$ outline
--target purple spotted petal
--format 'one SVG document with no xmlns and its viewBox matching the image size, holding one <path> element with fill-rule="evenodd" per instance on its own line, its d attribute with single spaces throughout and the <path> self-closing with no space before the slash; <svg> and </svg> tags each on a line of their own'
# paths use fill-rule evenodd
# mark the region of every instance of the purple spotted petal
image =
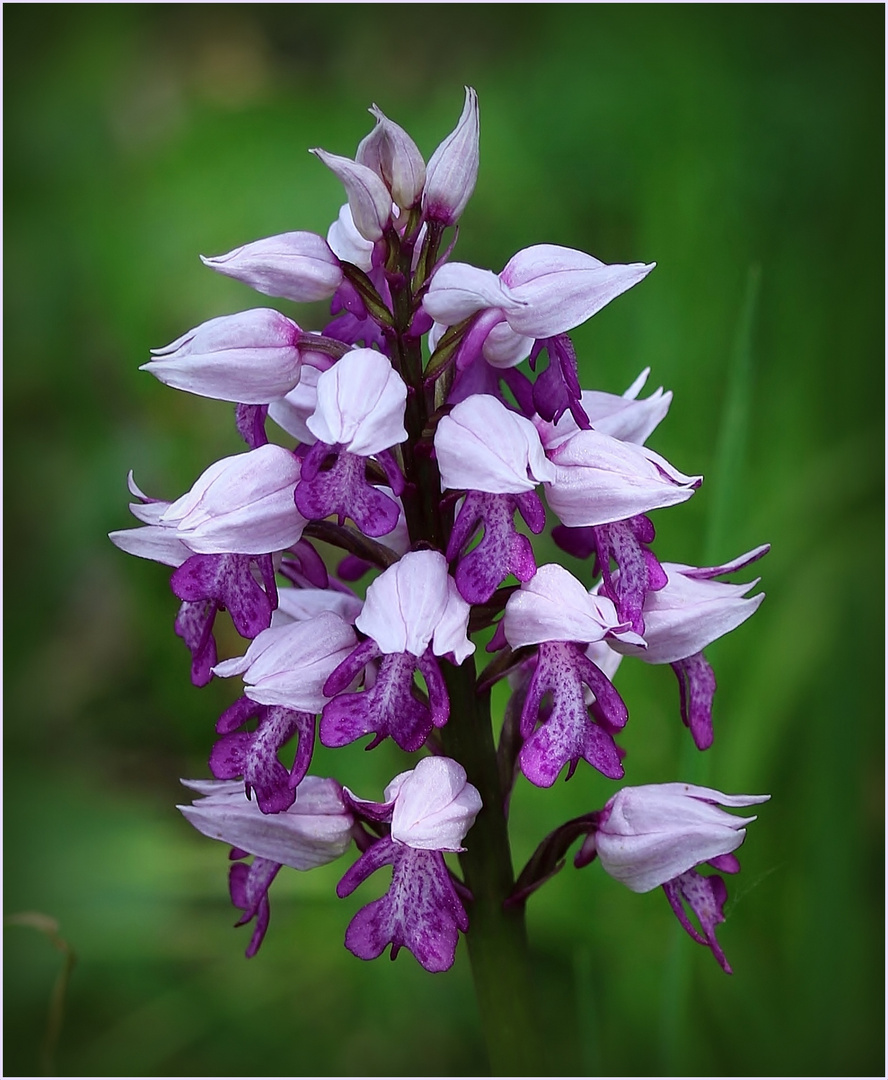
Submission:
<svg viewBox="0 0 888 1080">
<path fill-rule="evenodd" d="M 181 606 L 175 620 L 174 629 L 176 635 L 183 639 L 192 654 L 191 679 L 193 685 L 200 687 L 205 685 L 212 679 L 212 671 L 217 659 L 216 644 L 212 632 L 216 613 L 219 609 L 215 602 L 207 601 L 184 601 Z"/>
<path fill-rule="evenodd" d="M 365 535 L 378 538 L 392 532 L 398 523 L 399 509 L 397 503 L 367 482 L 365 474 L 366 459 L 321 443 L 316 443 L 303 462 L 303 473 L 295 494 L 296 507 L 302 515 L 310 519 L 319 520 L 334 514 L 338 516 L 340 524 L 344 524 L 346 517 L 351 518 Z M 322 471 L 320 466 L 333 456 L 326 471 Z"/>
<path fill-rule="evenodd" d="M 628 718 L 624 703 L 606 677 L 582 652 L 578 645 L 568 642 L 546 642 L 539 646 L 539 659 L 529 687 L 521 718 L 521 734 L 527 740 L 518 756 L 521 770 L 533 784 L 543 787 L 551 786 L 565 764 L 569 764 L 568 779 L 582 758 L 604 775 L 616 780 L 624 776 L 619 754 L 611 733 L 623 726 Z M 591 719 L 585 703 L 584 684 L 592 688 L 606 725 L 601 727 Z M 541 727 L 533 732 L 543 698 L 548 692 L 552 695 L 551 711 Z"/>
<path fill-rule="evenodd" d="M 599 592 L 614 601 L 620 619 L 630 623 L 633 631 L 643 636 L 645 631 L 645 622 L 642 610 L 648 593 L 662 590 L 667 585 L 667 576 L 657 558 L 646 546 L 654 539 L 653 525 L 644 514 L 632 518 L 593 527 L 599 568 L 603 576 Z M 616 563 L 616 571 L 610 570 L 611 559 Z"/>
<path fill-rule="evenodd" d="M 733 974 L 732 970 L 716 938 L 715 928 L 725 920 L 723 908 L 727 898 L 727 889 L 722 878 L 716 874 L 705 877 L 692 870 L 667 883 L 663 887 L 670 904 L 679 921 L 688 934 L 697 942 L 710 947 L 718 963 L 726 973 Z M 684 899 L 704 930 L 702 934 L 693 926 L 684 908 Z"/>
<path fill-rule="evenodd" d="M 230 612 L 235 628 L 242 637 L 253 638 L 270 625 L 272 610 L 278 605 L 271 557 L 230 554 L 214 555 L 195 554 L 188 559 L 172 574 L 171 587 L 180 599 L 188 601 L 210 600 Z M 253 562 L 260 568 L 265 586 L 264 591 L 254 577 L 251 568 Z"/>
<path fill-rule="evenodd" d="M 681 713 L 683 722 L 690 730 L 696 746 L 701 750 L 707 749 L 713 743 L 712 710 L 712 703 L 717 684 L 714 672 L 702 652 L 670 664 L 677 677 L 679 684 Z"/>
<path fill-rule="evenodd" d="M 386 865 L 392 864 L 392 881 L 386 895 L 362 908 L 348 926 L 345 942 L 348 949 L 361 959 L 376 959 L 391 943 L 393 959 L 402 947 L 406 947 L 426 970 L 434 972 L 447 970 L 453 963 L 459 930 L 468 930 L 468 917 L 454 887 L 441 852 L 416 850 L 384 837 L 372 846 L 343 877 L 336 890 L 340 897 L 347 896 L 374 871 Z"/>
<path fill-rule="evenodd" d="M 314 715 L 277 706 L 261 706 L 244 697 L 222 715 L 217 726 L 227 730 L 214 746 L 209 762 L 212 773 L 218 779 L 229 780 L 243 777 L 247 794 L 254 793 L 260 810 L 266 814 L 278 813 L 289 808 L 296 799 L 295 787 L 306 774 L 311 760 L 314 738 Z M 300 737 L 293 769 L 288 771 L 278 758 L 279 749 L 297 733 Z M 258 726 L 254 732 L 235 732 L 229 727 L 234 723 L 243 723 L 253 717 L 258 717 Z"/>
<path fill-rule="evenodd" d="M 422 661 L 408 653 L 384 654 L 373 686 L 360 692 L 349 694 L 342 693 L 324 706 L 319 729 L 321 742 L 328 747 L 344 746 L 367 734 L 375 733 L 370 749 L 389 735 L 405 751 L 414 752 L 422 746 L 434 726 L 442 727 L 449 715 L 449 704 L 444 683 L 432 652 L 428 649 Z M 414 680 L 414 672 L 418 666 L 426 677 L 430 699 L 428 704 L 418 698 Z"/>
<path fill-rule="evenodd" d="M 530 539 L 515 530 L 514 515 L 517 508 L 535 533 L 542 531 L 545 519 L 542 505 L 534 492 L 497 494 L 469 491 L 461 507 L 448 544 L 447 559 L 451 562 L 482 526 L 484 534 L 479 544 L 460 558 L 455 577 L 461 595 L 470 604 L 485 603 L 511 572 L 521 582 L 530 581 L 537 569 Z"/>
<path fill-rule="evenodd" d="M 255 449 L 269 442 L 265 429 L 265 422 L 268 415 L 268 405 L 236 404 L 235 417 L 237 431 L 251 449 Z"/>
<path fill-rule="evenodd" d="M 253 957 L 261 945 L 268 927 L 270 915 L 270 908 L 267 892 L 281 865 L 268 859 L 256 857 L 250 866 L 241 863 L 231 866 L 229 873 L 229 887 L 232 903 L 243 910 L 243 915 L 235 925 L 243 925 L 255 918 L 256 924 L 245 954 L 247 958 Z"/>
</svg>

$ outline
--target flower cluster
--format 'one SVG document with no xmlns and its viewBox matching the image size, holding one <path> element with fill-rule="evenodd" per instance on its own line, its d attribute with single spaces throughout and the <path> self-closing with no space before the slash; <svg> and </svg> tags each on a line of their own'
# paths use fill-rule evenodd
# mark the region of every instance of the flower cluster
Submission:
<svg viewBox="0 0 888 1080">
<path fill-rule="evenodd" d="M 129 477 L 137 528 L 110 534 L 118 548 L 172 567 L 171 589 L 181 603 L 174 627 L 190 651 L 192 682 L 240 678 L 242 693 L 219 718 L 209 764 L 214 780 L 185 782 L 200 798 L 181 812 L 200 832 L 231 845 L 230 891 L 243 923 L 256 920 L 247 956 L 259 949 L 269 921 L 268 889 L 282 865 L 305 871 L 358 850 L 336 891 L 345 897 L 382 866 L 392 867 L 387 894 L 362 908 L 346 930 L 346 947 L 366 960 L 405 947 L 432 972 L 451 966 L 459 931 L 468 931 L 475 897 L 443 855 L 460 851 L 477 815 L 506 815 L 516 776 L 545 788 L 584 762 L 613 781 L 625 775 L 618 740 L 629 714 L 612 680 L 624 655 L 672 667 L 679 681 L 680 716 L 700 750 L 712 744 L 714 677 L 703 650 L 752 615 L 764 596 L 717 580 L 758 560 L 766 546 L 712 569 L 659 561 L 649 513 L 691 499 L 703 477 L 686 474 L 644 445 L 668 411 L 673 395 L 660 389 L 642 398 L 646 369 L 621 396 L 582 388 L 569 332 L 649 274 L 654 264 L 606 264 L 579 250 L 541 243 L 518 252 L 498 274 L 450 259 L 458 221 L 475 187 L 479 158 L 479 112 L 475 92 L 467 88 L 463 115 L 427 163 L 409 135 L 374 106 L 375 126 L 352 158 L 312 150 L 344 186 L 347 201 L 325 237 L 299 230 L 247 244 L 204 264 L 268 296 L 304 303 L 330 299 L 332 320 L 318 333 L 265 306 L 209 320 L 154 353 L 144 368 L 170 387 L 235 404 L 235 421 L 247 449 L 208 467 L 187 492 L 171 502 L 146 496 Z M 729 970 L 715 936 L 727 890 L 720 876 L 699 874 L 700 864 L 731 873 L 749 821 L 719 810 L 764 800 L 673 783 L 618 790 L 604 808 L 578 817 L 544 839 L 504 901 L 518 905 L 561 866 L 568 846 L 579 840 L 578 867 L 597 857 L 606 871 L 638 893 L 662 886 L 682 925 Z M 315 742 L 337 748 L 370 736 L 368 750 L 388 738 L 419 761 L 389 784 L 380 803 L 359 798 L 337 781 L 310 773 Z M 492 683 L 508 677 L 513 691 L 491 780 L 476 730 L 452 700 L 483 702 Z M 558 545 L 589 563 L 582 582 L 558 564 L 538 565 L 530 536 L 543 533 L 548 519 Z M 247 645 L 242 655 L 219 661 L 214 620 L 225 610 Z M 493 658 L 481 669 L 472 636 L 486 631 Z M 333 570 L 330 545 L 344 553 Z"/>
</svg>

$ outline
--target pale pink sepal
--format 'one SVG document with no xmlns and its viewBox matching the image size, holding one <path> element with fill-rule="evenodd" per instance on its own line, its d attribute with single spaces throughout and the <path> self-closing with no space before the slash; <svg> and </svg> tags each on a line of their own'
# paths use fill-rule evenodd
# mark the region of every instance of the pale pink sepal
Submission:
<svg viewBox="0 0 888 1080">
<path fill-rule="evenodd" d="M 684 475 L 663 458 L 647 448 L 624 442 L 593 430 L 578 432 L 548 452 L 548 458 L 557 466 L 555 480 L 546 484 L 546 500 L 564 525 L 572 527 L 598 525 L 626 519 L 652 510 L 686 501 L 702 482 L 702 477 Z"/>
<path fill-rule="evenodd" d="M 342 801 L 340 785 L 334 780 L 307 775 L 296 788 L 296 800 L 288 810 L 273 814 L 262 814 L 256 801 L 246 798 L 243 781 L 180 781 L 203 796 L 191 805 L 177 807 L 191 824 L 204 835 L 219 840 L 256 856 L 300 870 L 308 870 L 331 862 L 345 852 L 350 844 L 353 816 Z"/>
<path fill-rule="evenodd" d="M 175 527 L 177 536 L 196 552 L 204 554 L 230 553 L 261 554 L 284 550 L 300 539 L 306 520 L 296 509 L 293 499 L 300 472 L 299 461 L 290 451 L 270 443 L 250 451 L 220 460 L 205 471 L 188 493 L 170 505 L 161 517 L 161 524 Z"/>
<path fill-rule="evenodd" d="M 507 641 L 513 649 L 550 641 L 590 643 L 602 640 L 608 633 L 641 643 L 643 639 L 631 632 L 628 624 L 619 621 L 614 604 L 606 597 L 592 595 L 568 570 L 557 564 L 547 564 L 538 568 L 536 574 L 508 599 L 504 617 L 504 630 Z"/>
<path fill-rule="evenodd" d="M 332 251 L 341 261 L 350 263 L 368 273 L 372 267 L 372 259 L 374 248 L 374 243 L 362 236 L 356 227 L 349 204 L 347 203 L 341 207 L 337 218 L 328 229 L 327 241 Z"/>
<path fill-rule="evenodd" d="M 301 442 L 311 445 L 316 441 L 315 437 L 307 427 L 307 420 L 317 408 L 317 384 L 322 372 L 317 368 L 303 364 L 299 384 L 287 394 L 269 403 L 268 416 L 285 431 Z"/>
<path fill-rule="evenodd" d="M 481 798 L 477 789 L 468 782 L 464 768 L 454 760 L 444 757 L 432 756 L 421 759 L 412 771 L 397 778 L 398 784 L 395 792 L 391 828 L 392 840 L 416 849 L 442 851 L 465 851 L 461 844 L 482 806 Z M 393 784 L 386 791 L 386 799 L 391 797 Z"/>
<path fill-rule="evenodd" d="M 352 651 L 357 641 L 353 627 L 332 611 L 324 611 L 310 619 L 263 630 L 252 642 L 244 655 L 218 664 L 213 669 L 214 674 L 223 677 L 243 675 L 246 696 L 260 704 L 284 706 L 299 711 L 319 713 L 328 700 L 323 693 L 323 686 L 329 676 Z"/>
<path fill-rule="evenodd" d="M 520 251 L 508 262 L 500 277 L 513 295 L 526 305 L 508 314 L 508 323 L 519 334 L 539 339 L 564 333 L 582 324 L 612 300 L 640 281 L 654 268 L 655 264 L 606 264 L 582 251 L 543 243 Z"/>
<path fill-rule="evenodd" d="M 330 445 L 338 445 L 356 456 L 369 456 L 390 448 L 407 439 L 404 418 L 407 387 L 386 357 L 376 350 L 362 348 L 349 351 L 331 368 L 320 375 L 317 384 L 317 407 L 307 421 L 307 427 L 317 440 Z"/>
<path fill-rule="evenodd" d="M 547 459 L 534 425 L 524 417 L 507 409 L 498 399 L 488 395 L 472 395 L 454 407 L 450 414 L 442 418 L 437 427 L 434 442 L 443 488 L 455 490 L 473 490 L 490 493 L 520 493 L 534 490 L 539 482 L 555 479 L 555 468 Z"/>
<path fill-rule="evenodd" d="M 350 592 L 329 588 L 292 587 L 278 589 L 278 606 L 272 614 L 271 627 L 283 626 L 313 618 L 326 611 L 333 612 L 349 623 L 354 623 L 362 608 L 362 601 Z"/>
<path fill-rule="evenodd" d="M 152 560 L 173 567 L 181 566 L 194 552 L 177 537 L 174 530 L 158 525 L 146 525 L 141 527 L 110 532 L 108 536 L 112 543 L 122 551 L 135 556 Z"/>
<path fill-rule="evenodd" d="M 464 263 L 452 262 L 445 264 L 438 269 L 423 300 L 423 307 L 433 319 L 445 326 L 453 325 L 484 309 L 496 309 L 506 313 L 512 313 L 522 309 L 523 303 L 493 272 Z"/>
<path fill-rule="evenodd" d="M 714 641 L 733 630 L 753 615 L 765 597 L 764 592 L 748 598 L 744 595 L 758 584 L 758 578 L 747 584 L 733 584 L 687 576 L 696 568 L 667 562 L 661 564 L 668 578 L 664 588 L 647 594 L 643 610 L 647 648 L 640 650 L 631 644 L 613 641 L 613 647 L 625 655 L 638 656 L 650 663 L 660 664 L 671 663 L 697 654 Z"/>
<path fill-rule="evenodd" d="M 408 553 L 376 579 L 368 588 L 363 610 L 356 622 L 357 628 L 377 642 L 383 653 L 391 654 L 408 652 L 417 657 L 422 656 L 431 643 L 434 654 L 438 656 L 453 652 L 458 664 L 474 652 L 475 645 L 467 639 L 466 633 L 470 608 L 457 591 L 455 582 L 448 573 L 446 561 L 439 551 L 424 550 Z"/>
<path fill-rule="evenodd" d="M 624 788 L 607 803 L 594 839 L 595 848 L 605 870 L 635 892 L 646 892 L 675 878 L 699 864 L 734 851 L 745 839 L 745 829 L 756 817 L 738 818 L 720 809 L 718 805 L 742 808 L 768 801 L 769 795 L 727 795 L 712 789 L 679 783 Z"/>
</svg>

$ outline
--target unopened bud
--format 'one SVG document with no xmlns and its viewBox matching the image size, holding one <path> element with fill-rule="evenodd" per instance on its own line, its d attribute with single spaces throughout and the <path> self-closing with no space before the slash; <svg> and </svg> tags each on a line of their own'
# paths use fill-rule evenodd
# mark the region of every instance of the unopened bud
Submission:
<svg viewBox="0 0 888 1080">
<path fill-rule="evenodd" d="M 383 180 L 370 168 L 344 157 L 317 148 L 311 150 L 343 183 L 354 223 L 360 234 L 367 240 L 375 241 L 381 238 L 391 219 L 392 197 Z"/>
<path fill-rule="evenodd" d="M 377 121 L 374 130 L 360 142 L 356 155 L 357 163 L 367 166 L 383 179 L 390 191 L 392 200 L 403 209 L 409 209 L 415 205 L 422 193 L 426 175 L 425 163 L 416 145 L 404 129 L 387 118 L 375 104 L 369 110 Z"/>
<path fill-rule="evenodd" d="M 461 215 L 475 187 L 479 163 L 479 114 L 477 96 L 473 88 L 467 87 L 464 107 L 456 128 L 437 148 L 428 164 L 425 188 L 423 194 L 423 207 L 428 218 L 449 225 L 454 224 Z"/>
<path fill-rule="evenodd" d="M 333 295 L 343 278 L 338 260 L 325 240 L 319 235 L 304 231 L 296 231 L 265 238 L 234 249 L 226 254 L 214 257 L 201 257 L 202 262 L 213 270 L 242 282 L 266 295 L 301 302 L 312 302 L 326 299 Z"/>
</svg>

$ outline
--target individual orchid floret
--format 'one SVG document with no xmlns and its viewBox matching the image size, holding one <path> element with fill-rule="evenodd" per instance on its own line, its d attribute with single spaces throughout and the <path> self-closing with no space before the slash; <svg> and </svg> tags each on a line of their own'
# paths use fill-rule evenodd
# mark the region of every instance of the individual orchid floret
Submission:
<svg viewBox="0 0 888 1080">
<path fill-rule="evenodd" d="M 382 179 L 369 167 L 344 157 L 316 148 L 310 151 L 317 156 L 340 180 L 345 188 L 354 225 L 362 237 L 372 242 L 378 241 L 391 226 L 392 196 Z"/>
<path fill-rule="evenodd" d="M 293 504 L 293 495 L 300 477 L 300 463 L 293 453 L 275 445 L 267 444 L 254 450 L 220 460 L 206 470 L 187 493 L 169 506 L 161 516 L 161 524 L 175 527 L 177 536 L 196 552 L 204 554 L 236 553 L 245 554 L 263 554 L 284 550 L 300 539 L 306 521 Z"/>
<path fill-rule="evenodd" d="M 470 603 L 485 603 L 511 572 L 521 581 L 529 580 L 537 569 L 530 539 L 515 530 L 514 515 L 517 509 L 534 534 L 543 531 L 546 514 L 535 491 L 537 483 L 554 478 L 555 470 L 545 455 L 534 426 L 527 419 L 507 409 L 495 396 L 473 395 L 458 404 L 439 422 L 435 437 L 435 449 L 444 489 L 468 490 L 456 518 L 446 553 L 450 562 L 459 557 L 455 580 L 462 596 Z M 460 556 L 479 528 L 483 528 L 483 539 L 475 548 Z"/>
<path fill-rule="evenodd" d="M 214 673 L 222 677 L 242 675 L 246 686 L 245 695 L 253 701 L 267 705 L 280 705 L 299 712 L 319 713 L 328 699 L 323 692 L 324 685 L 330 675 L 354 649 L 356 638 L 353 628 L 335 613 L 327 610 L 311 619 L 265 630 L 256 637 L 243 656 L 215 665 Z"/>
<path fill-rule="evenodd" d="M 404 418 L 407 387 L 386 357 L 372 349 L 352 349 L 317 379 L 317 405 L 305 425 L 317 441 L 303 460 L 301 478 L 295 497 L 296 505 L 306 518 L 321 519 L 335 513 L 342 523 L 349 516 L 368 537 L 382 536 L 395 529 L 399 515 L 399 505 L 366 481 L 366 458 L 372 455 L 383 468 L 395 494 L 403 492 L 403 477 L 391 453 L 391 448 L 407 439 Z"/>
<path fill-rule="evenodd" d="M 454 224 L 462 214 L 475 188 L 479 164 L 480 121 L 477 94 L 473 88 L 466 87 L 464 108 L 455 129 L 442 141 L 429 160 L 421 205 L 427 218 L 446 226 Z"/>
<path fill-rule="evenodd" d="M 642 650 L 629 641 L 612 640 L 611 646 L 624 655 L 637 656 L 649 663 L 671 665 L 679 681 L 682 717 L 699 749 L 707 749 L 713 741 L 712 718 L 712 702 L 716 686 L 715 676 L 703 653 L 704 648 L 740 625 L 755 613 L 764 598 L 764 592 L 750 597 L 746 595 L 758 582 L 759 578 L 747 584 L 736 585 L 715 580 L 719 576 L 741 570 L 767 553 L 770 545 L 763 545 L 722 566 L 696 569 L 682 564 L 662 563 L 667 582 L 660 590 L 646 594 L 643 612 L 646 647 Z"/>
<path fill-rule="evenodd" d="M 747 827 L 756 817 L 738 818 L 719 807 L 743 808 L 768 801 L 769 795 L 727 795 L 713 789 L 681 783 L 667 783 L 624 788 L 610 799 L 599 816 L 582 861 L 596 853 L 607 873 L 637 893 L 648 892 L 700 864 L 731 853 L 744 842 Z"/>
<path fill-rule="evenodd" d="M 152 350 L 153 359 L 141 367 L 169 386 L 205 397 L 248 404 L 265 404 L 286 394 L 299 383 L 302 361 L 299 345 L 303 333 L 296 323 L 272 309 L 261 308 L 212 319 L 191 330 L 164 348 Z"/>
<path fill-rule="evenodd" d="M 713 789 L 678 783 L 623 788 L 601 811 L 575 862 L 584 866 L 598 855 L 606 871 L 633 891 L 646 892 L 662 885 L 677 917 L 693 939 L 710 947 L 725 972 L 732 971 L 715 937 L 715 927 L 724 920 L 723 907 L 728 891 L 719 875 L 702 876 L 693 869 L 706 861 L 722 872 L 736 872 L 740 866 L 733 852 L 744 842 L 746 828 L 756 817 L 740 818 L 727 813 L 719 807 L 741 808 L 766 802 L 771 796 L 726 795 Z M 703 936 L 691 925 L 681 901 L 685 900 L 702 925 Z"/>
<path fill-rule="evenodd" d="M 369 586 L 364 606 L 355 626 L 368 636 L 328 679 L 323 692 L 333 699 L 325 706 L 320 725 L 320 742 L 329 747 L 343 746 L 368 733 L 375 733 L 374 746 L 389 734 L 405 751 L 419 750 L 434 727 L 444 726 L 449 716 L 449 699 L 437 657 L 452 655 L 459 664 L 475 650 L 466 635 L 470 607 L 461 597 L 440 552 L 425 550 L 404 555 Z M 374 685 L 358 693 L 344 692 L 369 662 L 382 656 Z M 427 686 L 427 698 L 419 694 L 413 679 L 418 669 Z"/>
<path fill-rule="evenodd" d="M 547 502 L 564 525 L 572 527 L 598 525 L 627 519 L 653 510 L 687 501 L 702 482 L 702 477 L 684 475 L 663 458 L 647 448 L 624 442 L 593 430 L 580 430 L 558 445 L 547 450 L 547 455 L 556 468 L 555 479 L 545 484 Z"/>
<path fill-rule="evenodd" d="M 504 321 L 515 334 L 532 339 L 547 339 L 563 334 L 580 325 L 611 301 L 640 281 L 653 269 L 655 264 L 607 264 L 581 251 L 556 245 L 542 244 L 523 249 L 514 256 L 498 276 L 467 264 L 450 262 L 437 269 L 422 305 L 437 322 L 450 326 L 488 308 L 498 314 L 491 326 Z"/>
<path fill-rule="evenodd" d="M 564 765 L 569 764 L 568 778 L 572 776 L 581 757 L 608 778 L 617 779 L 624 775 L 613 733 L 623 728 L 629 716 L 624 703 L 603 671 L 585 654 L 584 647 L 611 634 L 641 643 L 641 639 L 624 623 L 619 623 L 614 605 L 604 597 L 592 597 L 568 571 L 554 563 L 544 566 L 508 600 L 503 621 L 506 640 L 513 649 L 537 644 L 538 657 L 521 713 L 520 734 L 525 741 L 517 758 L 522 772 L 534 785 L 551 787 Z M 590 688 L 595 700 L 595 720 L 589 714 L 584 687 Z M 551 707 L 547 715 L 541 716 L 541 706 L 546 695 L 551 693 Z M 539 718 L 544 719 L 541 728 L 534 730 Z"/>
<path fill-rule="evenodd" d="M 242 783 L 227 781 L 182 781 L 185 785 L 203 796 L 191 805 L 178 807 L 189 823 L 206 836 L 223 841 L 233 847 L 232 858 L 239 859 L 251 855 L 255 856 L 250 868 L 241 863 L 231 868 L 229 883 L 233 903 L 244 912 L 237 926 L 256 918 L 257 925 L 247 950 L 247 957 L 254 956 L 264 938 L 269 918 L 268 889 L 282 864 L 298 870 L 307 870 L 332 862 L 345 852 L 351 842 L 353 815 L 344 802 L 340 785 L 331 779 L 308 776 L 297 786 L 295 802 L 284 812 L 266 815 L 245 794 Z"/>
<path fill-rule="evenodd" d="M 116 546 L 129 553 L 164 563 L 175 568 L 171 581 L 172 592 L 183 602 L 175 621 L 175 633 L 184 640 L 192 655 L 191 679 L 194 685 L 203 686 L 210 681 L 217 656 L 213 630 L 216 613 L 228 609 L 237 632 L 250 639 L 269 626 L 277 600 L 273 565 L 270 555 L 196 554 L 178 536 L 175 524 L 162 521 L 171 503 L 150 499 L 139 489 L 130 473 L 128 480 L 130 491 L 140 501 L 129 504 L 134 516 L 147 523 L 143 527 L 111 533 L 109 537 Z"/>
<path fill-rule="evenodd" d="M 236 248 L 226 254 L 213 257 L 201 257 L 201 261 L 211 269 L 242 282 L 265 295 L 300 302 L 315 302 L 330 298 L 341 283 L 343 276 L 340 264 L 327 242 L 320 235 L 305 231 L 294 231 L 258 240 Z"/>
<path fill-rule="evenodd" d="M 378 822 L 391 822 L 390 835 L 378 839 L 343 876 L 336 890 L 341 898 L 349 895 L 376 870 L 391 864 L 392 880 L 386 895 L 362 908 L 352 920 L 346 934 L 346 946 L 360 959 L 376 959 L 390 943 L 393 960 L 402 946 L 407 948 L 427 971 L 446 971 L 453 963 L 459 930 L 468 930 L 468 918 L 451 879 L 441 852 L 464 850 L 461 843 L 482 806 L 478 790 L 467 782 L 465 770 L 457 762 L 445 757 L 422 758 L 414 770 L 401 774 L 386 788 L 383 804 L 366 803 L 345 792 L 357 815 Z"/>
<path fill-rule="evenodd" d="M 549 354 L 549 363 L 532 388 L 533 410 L 549 421 L 557 422 L 565 411 L 570 411 L 579 427 L 589 427 L 580 403 L 581 394 L 575 352 L 566 332 L 582 323 L 645 276 L 655 264 L 607 265 L 583 252 L 554 245 L 536 245 L 516 253 L 499 276 L 466 264 L 448 263 L 437 270 L 422 304 L 437 323 L 452 326 L 477 315 L 465 332 L 457 356 L 457 367 L 464 370 L 482 357 L 499 367 L 508 367 L 522 358 L 525 344 L 531 342 L 530 357 L 533 366 L 543 348 Z M 497 337 L 489 348 L 487 342 L 494 331 Z"/>
<path fill-rule="evenodd" d="M 402 209 L 411 209 L 422 194 L 426 173 L 425 163 L 415 143 L 403 128 L 388 119 L 375 104 L 369 110 L 377 122 L 372 132 L 362 140 L 357 149 L 356 162 L 372 169 L 385 183 L 390 191 L 392 200 Z"/>
</svg>

